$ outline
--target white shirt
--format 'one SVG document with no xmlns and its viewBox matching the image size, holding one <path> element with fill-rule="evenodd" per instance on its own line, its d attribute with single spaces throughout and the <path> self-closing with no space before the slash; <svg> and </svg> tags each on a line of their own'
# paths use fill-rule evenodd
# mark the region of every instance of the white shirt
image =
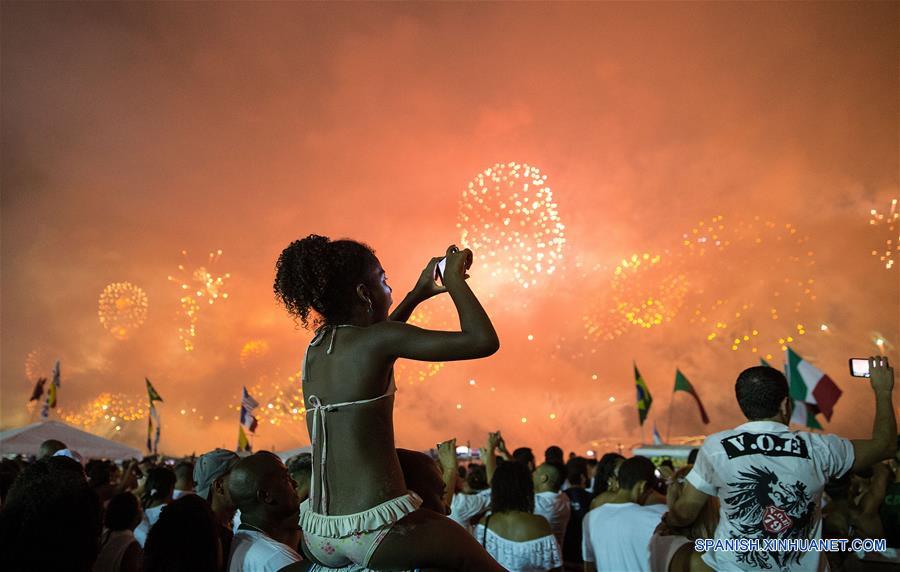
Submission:
<svg viewBox="0 0 900 572">
<path fill-rule="evenodd" d="M 145 510 L 141 523 L 134 529 L 134 536 L 142 548 L 143 548 L 150 530 L 153 525 L 157 522 L 163 509 L 167 505 L 161 505 L 151 508 Z"/>
<path fill-rule="evenodd" d="M 855 456 L 851 442 L 836 436 L 789 430 L 787 426 L 776 422 L 756 421 L 746 423 L 734 429 L 713 434 L 705 440 L 687 480 L 700 491 L 720 498 L 720 519 L 715 534 L 716 541 L 735 538 L 778 539 L 821 539 L 821 503 L 824 486 L 828 478 L 844 476 L 852 466 Z M 747 570 L 765 568 L 789 572 L 818 570 L 819 552 L 777 552 L 755 551 L 733 552 L 709 550 L 702 559 L 715 570 Z"/>
<path fill-rule="evenodd" d="M 566 530 L 570 517 L 571 511 L 570 502 L 568 496 L 561 492 L 541 492 L 535 494 L 535 505 L 534 514 L 544 517 L 549 523 L 556 539 L 560 546 L 563 544 Z"/>
<path fill-rule="evenodd" d="M 486 511 L 489 507 L 491 498 L 491 490 L 487 489 L 473 494 L 454 493 L 451 503 L 451 512 L 449 517 L 467 529 L 470 533 L 474 533 L 474 526 L 470 521 L 475 517 Z"/>
<path fill-rule="evenodd" d="M 595 562 L 598 572 L 623 570 L 648 572 L 650 568 L 649 542 L 653 533 L 667 509 L 666 505 L 659 504 L 643 506 L 630 503 L 607 503 L 588 512 L 583 521 L 582 549 L 584 562 Z"/>
<path fill-rule="evenodd" d="M 548 535 L 534 540 L 519 542 L 508 540 L 485 528 L 483 524 L 477 524 L 475 534 L 478 541 L 493 558 L 503 567 L 511 572 L 530 572 L 551 570 L 562 566 L 562 556 L 560 546 L 553 535 Z"/>
<path fill-rule="evenodd" d="M 190 491 L 175 489 L 173 492 L 173 497 L 172 495 L 173 500 L 176 500 L 186 495 L 192 494 L 196 494 L 195 493 L 194 491 Z"/>
<path fill-rule="evenodd" d="M 301 556 L 289 546 L 275 540 L 261 532 L 242 529 L 234 533 L 228 567 L 228 572 L 276 572 L 284 567 L 301 560 Z"/>
</svg>

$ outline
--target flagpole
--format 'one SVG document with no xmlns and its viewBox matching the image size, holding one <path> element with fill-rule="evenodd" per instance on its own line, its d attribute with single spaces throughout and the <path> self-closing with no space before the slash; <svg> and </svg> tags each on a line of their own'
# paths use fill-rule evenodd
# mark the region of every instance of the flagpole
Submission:
<svg viewBox="0 0 900 572">
<path fill-rule="evenodd" d="M 674 403 L 674 399 L 675 391 L 673 386 L 673 391 L 670 400 L 670 406 L 669 410 L 667 431 L 666 440 L 668 442 L 670 442 L 671 432 L 672 416 Z"/>
</svg>

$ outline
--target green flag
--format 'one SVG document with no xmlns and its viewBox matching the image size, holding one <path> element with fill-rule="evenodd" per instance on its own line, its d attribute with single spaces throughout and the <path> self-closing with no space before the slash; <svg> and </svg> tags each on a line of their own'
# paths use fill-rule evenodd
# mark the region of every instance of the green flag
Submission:
<svg viewBox="0 0 900 572">
<path fill-rule="evenodd" d="M 683 391 L 692 395 L 697 404 L 700 411 L 702 421 L 705 425 L 709 423 L 709 418 L 701 401 L 698 395 L 689 381 L 677 368 L 676 370 L 676 375 L 673 393 L 677 391 Z"/>
<path fill-rule="evenodd" d="M 634 369 L 637 397 L 637 406 L 640 424 L 643 425 L 652 404 L 652 397 L 649 390 L 635 363 L 634 365 Z"/>
</svg>

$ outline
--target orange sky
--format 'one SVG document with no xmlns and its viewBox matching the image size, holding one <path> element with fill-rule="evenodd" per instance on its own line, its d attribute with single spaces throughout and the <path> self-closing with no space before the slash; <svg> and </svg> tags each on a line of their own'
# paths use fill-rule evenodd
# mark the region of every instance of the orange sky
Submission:
<svg viewBox="0 0 900 572">
<path fill-rule="evenodd" d="M 240 386 L 261 385 L 263 402 L 298 369 L 308 338 L 273 301 L 274 259 L 291 240 L 313 233 L 364 240 L 376 247 L 399 301 L 428 259 L 462 238 L 457 226 L 460 198 L 473 177 L 497 163 L 528 163 L 545 173 L 566 232 L 562 266 L 529 289 L 478 273 L 479 251 L 472 283 L 497 324 L 503 348 L 488 360 L 447 365 L 422 383 L 405 369 L 395 416 L 399 446 L 426 448 L 449 436 L 479 444 L 487 430 L 503 429 L 510 445 L 542 449 L 553 442 L 582 452 L 598 439 L 639 440 L 631 361 L 636 360 L 655 399 L 649 418 L 665 433 L 676 365 L 693 381 L 713 419 L 705 428 L 686 395 L 678 395 L 671 435 L 695 435 L 739 424 L 732 386 L 737 373 L 765 353 L 779 354 L 778 337 L 797 336 L 792 347 L 827 371 L 845 392 L 827 429 L 853 437 L 865 436 L 874 405 L 865 383 L 846 376 L 846 358 L 872 354 L 874 331 L 900 347 L 900 268 L 887 269 L 871 252 L 897 233 L 869 225 L 869 209 L 885 211 L 900 192 L 897 3 L 710 4 L 182 3 L 136 4 L 2 3 L 2 323 L 0 385 L 3 429 L 37 417 L 24 406 L 33 385 L 24 367 L 30 352 L 37 372 L 62 359 L 61 412 L 71 415 L 104 391 L 143 403 L 145 375 L 164 398 L 161 450 L 176 454 L 235 444 Z M 185 352 L 178 338 L 179 289 L 166 277 L 176 273 L 183 248 L 198 265 L 209 250 L 224 250 L 215 272 L 229 273 L 228 298 L 200 311 L 194 352 Z M 613 340 L 587 335 L 585 316 L 610 318 L 621 301 L 655 296 L 671 285 L 669 321 L 648 330 L 629 325 Z M 98 299 L 106 284 L 125 281 L 141 286 L 149 299 L 147 320 L 121 341 L 98 322 Z M 261 424 L 255 446 L 285 448 L 308 443 L 302 423 Z M 92 430 L 141 447 L 146 420 L 121 423 L 102 420 Z M 616 265 L 634 253 L 661 255 L 657 269 L 613 282 Z M 715 216 L 731 246 L 700 255 L 695 245 Z M 268 354 L 240 363 L 241 348 L 250 340 L 266 341 Z M 449 300 L 429 303 L 435 323 L 448 323 Z M 795 291 L 811 279 L 810 293 Z"/>
</svg>

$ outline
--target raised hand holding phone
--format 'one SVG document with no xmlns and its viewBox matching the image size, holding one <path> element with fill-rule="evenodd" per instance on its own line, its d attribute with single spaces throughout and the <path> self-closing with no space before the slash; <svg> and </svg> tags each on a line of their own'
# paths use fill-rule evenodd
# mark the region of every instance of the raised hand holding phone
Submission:
<svg viewBox="0 0 900 572">
<path fill-rule="evenodd" d="M 434 279 L 445 285 L 447 276 L 460 276 L 464 279 L 468 279 L 469 275 L 466 273 L 471 266 L 473 261 L 473 254 L 471 250 L 467 249 L 460 251 L 456 245 L 451 245 L 447 250 L 445 257 L 438 262 L 435 270 Z"/>
</svg>

